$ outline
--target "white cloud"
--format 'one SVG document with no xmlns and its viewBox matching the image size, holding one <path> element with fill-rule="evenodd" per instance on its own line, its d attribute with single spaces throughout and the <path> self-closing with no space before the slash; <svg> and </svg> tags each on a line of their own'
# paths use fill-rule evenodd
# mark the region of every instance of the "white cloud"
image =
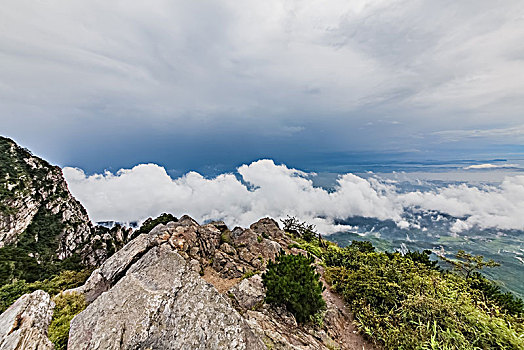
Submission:
<svg viewBox="0 0 524 350">
<path fill-rule="evenodd" d="M 178 215 L 189 214 L 198 220 L 223 219 L 231 226 L 239 225 L 246 226 L 264 216 L 277 218 L 293 215 L 316 224 L 321 231 L 328 233 L 343 228 L 333 225 L 333 218 L 343 219 L 355 215 L 395 221 L 400 228 L 419 227 L 417 222 L 409 223 L 402 216 L 405 210 L 435 210 L 465 219 L 456 221 L 452 228 L 455 233 L 474 226 L 507 229 L 524 229 L 524 176 L 507 177 L 498 187 L 476 187 L 463 184 L 450 186 L 427 192 L 401 192 L 394 183 L 374 177 L 365 179 L 352 174 L 340 175 L 332 192 L 313 186 L 310 175 L 283 165 L 275 165 L 272 160 L 260 160 L 247 165 L 242 165 L 237 170 L 237 174 L 223 174 L 209 180 L 194 171 L 173 180 L 162 167 L 154 164 L 143 164 L 130 169 L 123 169 L 114 174 L 109 172 L 87 176 L 80 168 L 63 168 L 64 174 L 72 192 L 86 207 L 92 219 L 96 221 L 105 220 L 131 221 L 157 215 L 165 211 Z"/>
<path fill-rule="evenodd" d="M 471 165 L 463 168 L 466 170 L 477 169 L 491 169 L 510 168 L 515 168 L 519 166 L 518 164 L 499 164 L 483 163 L 485 164 L 481 164 Z"/>
</svg>

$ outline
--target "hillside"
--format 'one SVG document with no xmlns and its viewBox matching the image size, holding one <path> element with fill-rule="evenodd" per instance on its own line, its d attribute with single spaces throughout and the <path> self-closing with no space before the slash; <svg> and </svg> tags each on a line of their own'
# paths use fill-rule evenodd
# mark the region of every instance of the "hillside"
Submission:
<svg viewBox="0 0 524 350">
<path fill-rule="evenodd" d="M 50 165 L 47 161 L 32 155 L 28 150 L 21 147 L 8 138 L 0 137 L 0 287 L 15 280 L 23 280 L 31 282 L 53 277 L 64 270 L 80 270 L 98 265 L 127 241 L 130 230 L 124 230 L 120 227 L 110 230 L 100 227 L 93 227 L 85 209 L 70 193 L 59 167 Z"/>
</svg>

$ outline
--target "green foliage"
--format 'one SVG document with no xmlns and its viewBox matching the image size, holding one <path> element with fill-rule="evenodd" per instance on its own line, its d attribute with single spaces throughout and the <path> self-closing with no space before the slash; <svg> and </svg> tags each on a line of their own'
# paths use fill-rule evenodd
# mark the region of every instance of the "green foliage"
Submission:
<svg viewBox="0 0 524 350">
<path fill-rule="evenodd" d="M 415 251 L 413 252 L 409 251 L 403 256 L 406 258 L 419 263 L 425 265 L 430 268 L 435 269 L 439 269 L 438 265 L 438 261 L 430 259 L 431 251 L 429 250 L 425 250 L 421 252 Z"/>
<path fill-rule="evenodd" d="M 319 280 L 320 276 L 315 270 L 314 266 L 310 265 L 314 262 L 313 256 L 293 255 L 287 255 L 282 250 L 277 257 L 275 262 L 271 261 L 268 263 L 266 272 L 262 276 L 264 285 L 266 289 L 266 302 L 272 304 L 285 306 L 295 317 L 298 322 L 303 323 L 311 320 L 314 315 L 325 308 L 326 304 L 322 297 L 323 285 Z"/>
<path fill-rule="evenodd" d="M 225 243 L 227 243 L 231 245 L 234 245 L 233 240 L 231 234 L 232 233 L 228 230 L 222 232 L 220 238 L 220 244 Z"/>
<path fill-rule="evenodd" d="M 353 240 L 349 246 L 348 247 L 349 249 L 353 249 L 363 253 L 371 253 L 375 251 L 375 248 L 370 241 L 359 241 Z"/>
<path fill-rule="evenodd" d="M 86 302 L 84 296 L 79 293 L 69 293 L 65 294 L 61 293 L 53 298 L 56 305 L 54 311 L 51 323 L 48 330 L 48 337 L 54 345 L 56 350 L 63 350 L 67 349 L 67 345 L 71 319 L 86 308 Z"/>
<path fill-rule="evenodd" d="M 524 324 L 522 319 L 505 311 L 501 304 L 492 301 L 485 292 L 471 287 L 472 273 L 466 278 L 460 274 L 436 269 L 425 252 L 403 256 L 398 253 L 386 253 L 363 251 L 350 246 L 346 248 L 331 248 L 324 253 L 324 261 L 327 266 L 326 279 L 333 289 L 342 294 L 355 314 L 360 330 L 376 343 L 388 349 L 517 349 L 524 348 Z M 484 261 L 477 257 L 476 261 Z"/>
<path fill-rule="evenodd" d="M 499 286 L 498 286 L 477 272 L 473 272 L 468 280 L 470 288 L 480 291 L 486 299 L 485 303 L 490 301 L 496 304 L 504 311 L 515 316 L 520 317 L 524 317 L 524 302 L 522 299 L 515 297 L 512 293 L 506 292 L 502 292 Z"/>
<path fill-rule="evenodd" d="M 296 245 L 296 247 L 306 251 L 307 252 L 319 258 L 322 256 L 323 250 L 318 244 L 314 244 L 315 241 L 307 242 L 305 241 L 300 244 Z"/>
<path fill-rule="evenodd" d="M 250 271 L 252 270 L 248 271 L 242 276 L 242 279 L 246 279 L 251 277 L 259 273 L 261 271 Z"/>
<path fill-rule="evenodd" d="M 82 264 L 78 255 L 74 255 L 68 259 L 60 260 L 55 256 L 59 246 L 59 240 L 65 225 L 58 216 L 60 214 L 53 214 L 42 206 L 35 215 L 33 220 L 24 232 L 20 235 L 17 243 L 0 248 L 0 286 L 11 283 L 16 279 L 31 282 L 47 279 L 58 274 L 64 270 L 73 270 L 80 271 L 86 267 Z"/>
<path fill-rule="evenodd" d="M 84 284 L 91 272 L 90 270 L 85 270 L 81 271 L 64 271 L 50 279 L 29 283 L 22 280 L 16 280 L 11 283 L 0 287 L 0 314 L 4 311 L 21 296 L 25 294 L 30 293 L 36 290 L 43 290 L 52 295 L 54 295 L 65 290 L 78 287 Z"/>
<path fill-rule="evenodd" d="M 304 222 L 300 222 L 296 217 L 289 217 L 289 215 L 286 219 L 282 219 L 281 221 L 283 225 L 283 229 L 287 232 L 298 238 L 304 239 L 306 242 L 310 242 L 318 236 L 320 239 L 320 235 L 315 231 L 315 226 Z"/>
<path fill-rule="evenodd" d="M 146 219 L 141 226 L 138 231 L 139 234 L 146 233 L 148 233 L 155 227 L 159 224 L 166 224 L 173 221 L 173 222 L 177 222 L 178 220 L 176 217 L 169 213 L 164 213 L 154 219 L 150 218 Z"/>
<path fill-rule="evenodd" d="M 469 278 L 472 273 L 485 267 L 495 267 L 501 265 L 491 259 L 488 261 L 484 261 L 484 257 L 480 255 L 475 256 L 471 254 L 467 253 L 463 250 L 459 250 L 457 254 L 455 255 L 456 259 L 451 259 L 444 257 L 440 258 L 449 263 L 457 270 L 464 274 L 465 278 Z"/>
</svg>

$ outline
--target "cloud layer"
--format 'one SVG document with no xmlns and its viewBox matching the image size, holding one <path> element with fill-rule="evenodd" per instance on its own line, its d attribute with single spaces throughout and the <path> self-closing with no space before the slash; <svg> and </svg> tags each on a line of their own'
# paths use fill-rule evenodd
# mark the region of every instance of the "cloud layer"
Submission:
<svg viewBox="0 0 524 350">
<path fill-rule="evenodd" d="M 308 174 L 284 165 L 277 165 L 271 160 L 261 160 L 239 167 L 236 174 L 223 174 L 210 179 L 192 171 L 173 180 L 162 167 L 154 164 L 142 164 L 130 169 L 121 169 L 115 174 L 109 172 L 87 176 L 80 168 L 63 168 L 71 192 L 85 205 L 93 221 L 110 220 L 127 221 L 140 220 L 167 211 L 177 215 L 188 214 L 200 221 L 221 219 L 231 226 L 239 225 L 246 226 L 264 216 L 280 218 L 290 215 L 315 223 L 320 230 L 327 233 L 346 228 L 333 224 L 334 219 L 343 219 L 353 216 L 361 216 L 395 221 L 400 228 L 407 228 L 418 223 L 411 221 L 407 222 L 404 215 L 405 211 L 437 211 L 457 217 L 451 230 L 456 233 L 477 226 L 481 228 L 494 227 L 502 229 L 524 229 L 524 176 L 507 177 L 499 186 L 484 186 L 452 185 L 434 190 L 405 192 L 394 181 L 371 177 L 367 179 L 351 174 L 339 175 L 335 188 L 330 191 L 314 186 L 311 178 L 315 174 Z"/>
</svg>

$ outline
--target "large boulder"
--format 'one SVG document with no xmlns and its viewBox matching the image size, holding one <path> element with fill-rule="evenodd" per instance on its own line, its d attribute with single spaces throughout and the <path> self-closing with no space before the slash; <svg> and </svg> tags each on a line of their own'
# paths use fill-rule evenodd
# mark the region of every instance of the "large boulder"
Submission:
<svg viewBox="0 0 524 350">
<path fill-rule="evenodd" d="M 27 294 L 21 297 L 2 314 L 0 316 L 0 350 L 51 350 L 55 348 L 47 336 L 47 330 L 51 321 L 54 307 L 54 303 L 46 292 L 38 290 L 30 294 Z"/>
<path fill-rule="evenodd" d="M 262 235 L 266 238 L 270 238 L 276 240 L 281 239 L 285 237 L 285 233 L 279 227 L 278 223 L 273 219 L 267 217 L 261 219 L 250 226 L 250 229 L 258 234 Z"/>
<path fill-rule="evenodd" d="M 84 294 L 87 303 L 90 303 L 94 300 L 101 294 L 106 291 L 118 281 L 134 263 L 140 259 L 150 248 L 157 245 L 161 242 L 161 238 L 152 234 L 141 234 L 126 245 L 112 256 L 99 268 L 94 271 L 84 285 L 71 291 L 78 292 Z"/>
<path fill-rule="evenodd" d="M 151 249 L 129 268 L 124 276 L 110 289 L 101 295 L 72 320 L 68 348 L 73 349 L 252 349 L 265 349 L 265 345 L 254 334 L 240 315 L 231 305 L 229 300 L 201 278 L 186 260 L 182 257 L 168 244 L 162 244 Z"/>
</svg>

